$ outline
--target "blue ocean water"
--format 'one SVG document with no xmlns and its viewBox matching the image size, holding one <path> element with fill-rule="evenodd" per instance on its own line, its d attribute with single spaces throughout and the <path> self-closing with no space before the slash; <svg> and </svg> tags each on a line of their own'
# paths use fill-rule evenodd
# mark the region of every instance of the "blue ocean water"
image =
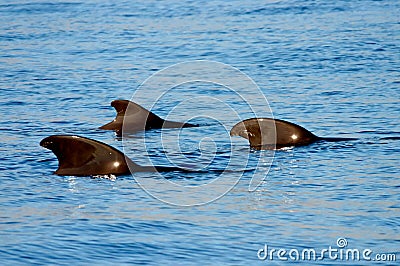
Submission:
<svg viewBox="0 0 400 266">
<path fill-rule="evenodd" d="M 288 263 L 277 258 L 260 260 L 256 253 L 267 244 L 272 249 L 337 248 L 337 238 L 345 238 L 351 249 L 371 249 L 373 254 L 392 253 L 400 259 L 399 151 L 400 119 L 400 4 L 397 0 L 315 1 L 170 1 L 90 1 L 0 1 L 0 119 L 1 152 L 0 171 L 0 265 L 48 264 L 53 265 L 119 264 L 176 265 L 231 265 Z M 144 81 L 161 69 L 189 60 L 208 60 L 231 65 L 253 79 L 268 100 L 274 117 L 300 124 L 319 136 L 354 137 L 359 140 L 336 143 L 322 143 L 276 152 L 268 174 L 256 191 L 249 192 L 251 173 L 246 173 L 232 190 L 217 200 L 199 206 L 187 207 L 174 206 L 154 198 L 142 189 L 137 180 L 152 178 L 161 181 L 157 174 L 148 173 L 119 177 L 115 180 L 85 177 L 61 177 L 51 174 L 57 169 L 57 160 L 51 152 L 39 146 L 40 139 L 53 134 L 76 134 L 102 141 L 122 150 L 128 146 L 111 132 L 96 129 L 114 118 L 115 112 L 109 105 L 113 99 L 130 99 Z M 181 89 L 172 90 L 153 109 L 155 113 L 173 120 L 191 120 L 200 123 L 201 127 L 183 130 L 180 141 L 170 140 L 169 134 L 177 134 L 174 130 L 139 133 L 126 140 L 135 162 L 146 165 L 148 155 L 155 164 L 210 165 L 214 170 L 226 167 L 229 161 L 238 162 L 249 160 L 249 167 L 268 172 L 270 153 L 248 151 L 245 139 L 229 138 L 228 129 L 238 121 L 232 111 L 246 115 L 247 106 L 218 85 L 201 83 L 182 84 Z M 216 178 L 216 173 L 204 174 L 172 173 L 169 177 L 178 184 L 204 184 Z M 137 102 L 148 107 L 161 92 L 149 90 Z M 170 113 L 176 104 L 195 98 L 189 106 Z M 342 261 L 326 258 L 316 264 L 334 265 Z M 228 157 L 232 146 L 241 153 L 234 158 Z M 256 94 L 250 104 L 263 109 Z M 145 137 L 147 150 L 136 147 Z M 161 133 L 166 135 L 164 148 L 158 140 Z"/>
</svg>

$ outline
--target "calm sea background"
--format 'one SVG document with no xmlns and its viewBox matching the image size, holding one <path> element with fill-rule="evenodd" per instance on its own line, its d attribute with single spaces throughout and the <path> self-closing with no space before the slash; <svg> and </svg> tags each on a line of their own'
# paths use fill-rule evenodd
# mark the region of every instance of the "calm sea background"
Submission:
<svg viewBox="0 0 400 266">
<path fill-rule="evenodd" d="M 371 249 L 375 253 L 395 253 L 400 261 L 400 181 L 399 177 L 400 93 L 400 2 L 396 0 L 312 1 L 297 0 L 267 1 L 40 1 L 0 1 L 0 265 L 46 264 L 51 265 L 120 265 L 137 264 L 160 265 L 262 265 L 278 263 L 279 259 L 260 261 L 256 252 L 263 247 L 292 249 L 336 247 L 337 237 L 347 238 L 348 248 Z M 247 191 L 252 172 L 246 173 L 234 189 L 218 200 L 196 207 L 178 207 L 167 204 L 148 195 L 130 175 L 115 180 L 56 176 L 57 160 L 51 152 L 39 146 L 40 139 L 53 134 L 76 134 L 102 141 L 122 150 L 123 142 L 111 132 L 99 131 L 98 127 L 114 119 L 115 111 L 109 104 L 113 99 L 129 99 L 142 82 L 161 69 L 188 60 L 212 60 L 233 66 L 253 79 L 269 101 L 274 117 L 291 121 L 301 125 L 318 135 L 354 137 L 359 140 L 336 143 L 323 143 L 277 152 L 268 175 L 255 192 Z M 181 142 L 186 153 L 184 164 L 193 156 L 193 163 L 201 164 L 203 159 L 195 148 L 207 136 L 215 139 L 216 145 L 201 145 L 203 154 L 216 154 L 211 166 L 216 169 L 224 168 L 229 160 L 224 151 L 232 146 L 226 130 L 238 121 L 215 102 L 200 100 L 168 118 L 175 120 L 187 120 L 211 111 L 218 119 L 197 118 L 202 127 L 186 130 Z M 155 164 L 171 164 L 162 155 L 169 152 L 179 161 L 179 148 L 168 142 L 164 151 L 158 142 L 150 142 L 161 133 L 157 130 L 132 136 L 133 142 L 146 136 L 150 143 L 147 152 Z M 229 95 L 209 86 L 193 84 L 185 96 L 207 95 L 223 102 Z M 175 173 L 170 176 L 175 183 L 201 184 L 217 176 L 212 172 L 198 175 Z M 165 118 L 177 102 L 184 101 L 184 88 L 154 107 L 154 112 Z M 243 150 L 243 161 L 249 157 L 250 165 L 267 157 L 267 153 L 248 151 L 245 139 L 232 138 L 236 149 Z M 134 161 L 145 165 L 145 151 L 137 151 Z M 154 100 L 150 96 L 135 100 L 144 106 Z M 239 102 L 230 106 L 237 112 L 245 111 L 244 105 Z M 340 261 L 326 259 L 316 264 L 334 265 Z M 134 178 L 161 178 L 147 172 Z"/>
</svg>

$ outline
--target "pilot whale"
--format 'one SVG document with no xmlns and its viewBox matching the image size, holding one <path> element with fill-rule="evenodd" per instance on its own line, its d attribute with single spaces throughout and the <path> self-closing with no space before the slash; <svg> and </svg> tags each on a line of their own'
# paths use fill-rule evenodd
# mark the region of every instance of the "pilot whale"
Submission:
<svg viewBox="0 0 400 266">
<path fill-rule="evenodd" d="M 285 147 L 302 146 L 307 145 L 319 141 L 340 141 L 355 140 L 355 138 L 340 138 L 318 137 L 306 129 L 296 124 L 283 120 L 268 118 L 249 118 L 251 119 L 244 120 L 234 125 L 230 132 L 230 136 L 239 136 L 249 140 L 251 148 L 261 150 L 281 149 Z"/>
<path fill-rule="evenodd" d="M 155 172 L 188 171 L 188 170 L 176 167 L 152 166 L 141 166 L 135 163 L 120 151 L 104 143 L 91 139 L 74 135 L 53 135 L 43 139 L 40 143 L 41 146 L 50 150 L 55 154 L 59 162 L 58 168 L 54 174 L 65 176 L 84 176 L 107 175 L 126 175 L 132 172 Z"/>
<path fill-rule="evenodd" d="M 114 130 L 117 135 L 121 136 L 123 131 L 129 133 L 133 133 L 138 131 L 145 130 L 167 128 L 177 128 L 194 127 L 199 126 L 193 124 L 180 122 L 168 121 L 161 118 L 155 114 L 147 110 L 138 104 L 127 100 L 115 100 L 111 102 L 111 106 L 115 108 L 117 113 L 116 118 L 111 122 L 99 127 L 99 129 L 108 130 Z"/>
</svg>

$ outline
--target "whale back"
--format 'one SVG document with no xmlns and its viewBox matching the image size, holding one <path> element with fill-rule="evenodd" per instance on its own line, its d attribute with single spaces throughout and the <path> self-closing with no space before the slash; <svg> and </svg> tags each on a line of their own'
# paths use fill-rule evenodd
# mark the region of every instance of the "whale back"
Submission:
<svg viewBox="0 0 400 266">
<path fill-rule="evenodd" d="M 239 136 L 248 139 L 252 148 L 261 149 L 279 149 L 285 147 L 300 146 L 309 144 L 319 139 L 319 138 L 309 131 L 300 126 L 290 122 L 282 120 L 269 118 L 252 118 L 240 122 L 233 126 L 230 132 L 230 136 Z"/>
<path fill-rule="evenodd" d="M 83 137 L 66 135 L 54 135 L 44 138 L 40 143 L 40 145 L 52 151 L 58 159 L 59 165 L 55 173 L 56 175 L 78 176 L 109 175 L 107 174 L 121 175 L 130 173 L 128 165 L 133 169 L 140 169 L 140 166 L 134 163 L 121 152 L 114 148 L 104 143 Z"/>
</svg>

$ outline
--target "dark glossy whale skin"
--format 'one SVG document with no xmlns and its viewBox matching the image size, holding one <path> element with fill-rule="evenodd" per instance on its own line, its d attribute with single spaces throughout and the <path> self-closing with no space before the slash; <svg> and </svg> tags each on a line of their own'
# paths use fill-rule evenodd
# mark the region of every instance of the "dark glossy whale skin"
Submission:
<svg viewBox="0 0 400 266">
<path fill-rule="evenodd" d="M 120 136 L 122 135 L 122 131 L 129 133 L 133 133 L 138 131 L 154 129 L 169 128 L 177 128 L 194 127 L 199 126 L 194 124 L 168 121 L 161 118 L 155 114 L 147 110 L 138 104 L 127 100 L 115 100 L 111 102 L 111 106 L 115 108 L 117 112 L 117 116 L 113 121 L 102 126 L 98 129 L 109 130 L 113 130 Z"/>
<path fill-rule="evenodd" d="M 352 138 L 328 138 L 318 137 L 306 129 L 296 124 L 283 120 L 268 118 L 253 118 L 244 120 L 234 125 L 230 132 L 230 136 L 240 136 L 249 140 L 250 146 L 255 149 L 263 150 L 280 149 L 285 147 L 304 146 L 321 140 L 328 141 L 336 141 L 355 140 Z"/>
<path fill-rule="evenodd" d="M 141 166 L 135 163 L 118 150 L 104 143 L 84 137 L 72 135 L 54 135 L 44 138 L 40 143 L 41 146 L 50 150 L 55 154 L 58 159 L 59 164 L 55 174 L 63 176 L 85 176 L 108 175 L 126 175 L 132 172 L 154 172 L 158 171 L 162 172 L 179 171 L 187 171 L 187 170 L 175 167 L 155 166 Z"/>
</svg>

